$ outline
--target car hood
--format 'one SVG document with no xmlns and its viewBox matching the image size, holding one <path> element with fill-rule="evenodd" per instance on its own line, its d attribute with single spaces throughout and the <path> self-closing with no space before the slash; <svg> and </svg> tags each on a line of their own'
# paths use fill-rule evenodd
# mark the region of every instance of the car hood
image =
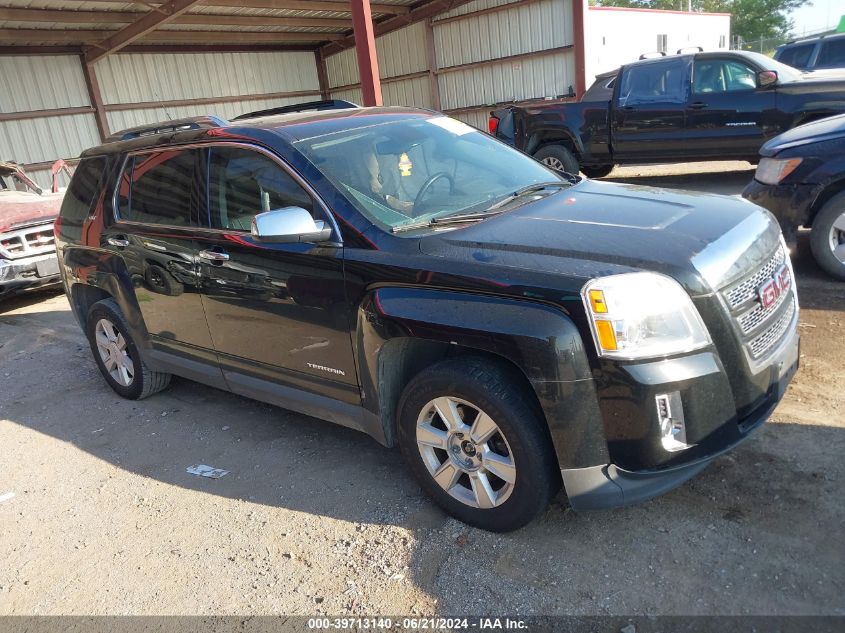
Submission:
<svg viewBox="0 0 845 633">
<path fill-rule="evenodd" d="M 785 149 L 796 147 L 801 145 L 845 137 L 845 115 L 837 115 L 802 125 L 787 131 L 777 136 L 765 143 L 760 152 L 762 156 L 770 157 Z"/>
<path fill-rule="evenodd" d="M 637 270 L 657 271 L 674 277 L 693 295 L 706 294 L 739 278 L 768 257 L 778 244 L 780 233 L 774 218 L 766 211 L 739 198 L 585 180 L 573 187 L 462 229 L 441 232 L 421 239 L 419 248 L 428 255 L 473 263 L 484 263 L 564 276 L 580 283 L 597 276 Z"/>
<path fill-rule="evenodd" d="M 23 192 L 12 190 L 0 191 L 0 232 L 37 223 L 55 219 L 58 215 L 64 196 L 63 192 L 54 194 L 48 193 L 40 195 L 32 192 Z"/>
</svg>

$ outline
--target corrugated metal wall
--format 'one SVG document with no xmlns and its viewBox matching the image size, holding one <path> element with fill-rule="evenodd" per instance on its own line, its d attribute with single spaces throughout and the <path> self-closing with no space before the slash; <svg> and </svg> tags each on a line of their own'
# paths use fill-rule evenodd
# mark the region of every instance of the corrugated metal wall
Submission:
<svg viewBox="0 0 845 633">
<path fill-rule="evenodd" d="M 487 112 L 492 104 L 566 95 L 575 88 L 574 53 L 572 49 L 560 50 L 573 45 L 572 0 L 476 0 L 432 19 L 432 36 L 435 53 L 437 78 L 441 99 L 441 108 L 477 127 L 486 128 Z M 376 39 L 384 104 L 433 107 L 433 97 L 428 75 L 390 81 L 385 80 L 428 71 L 428 54 L 425 23 L 418 23 Z M 358 102 L 361 97 L 355 51 L 347 50 L 327 58 L 327 74 L 332 96 Z"/>
<path fill-rule="evenodd" d="M 8 79 L 0 93 L 0 113 L 5 114 L 69 108 L 88 107 L 90 104 L 79 58 L 72 56 L 0 56 L 0 76 Z M 38 117 L 15 120 L 0 121 L 0 160 L 13 160 L 22 164 L 50 162 L 57 158 L 77 156 L 82 150 L 100 142 L 93 112 L 60 117 Z M 50 183 L 49 170 L 36 170 L 28 174 L 44 187 Z"/>
<path fill-rule="evenodd" d="M 320 98 L 315 55 L 310 52 L 287 51 L 259 53 L 129 54 L 111 55 L 95 65 L 110 132 L 172 118 L 212 114 L 227 118 L 246 112 Z M 0 94 L 0 114 L 6 114 L 91 106 L 80 59 L 76 56 L 0 56 L 0 76 L 20 80 L 6 82 Z M 51 162 L 59 158 L 75 158 L 85 149 L 101 142 L 93 112 L 0 121 L 0 158 L 26 164 Z M 31 169 L 27 171 L 42 187 L 50 183 L 49 169 Z M 215 98 L 223 101 L 188 105 L 169 103 Z M 285 97 L 253 98 L 257 96 L 296 92 L 305 94 Z M 419 90 L 397 95 L 398 99 L 412 98 Z M 148 105 L 163 102 L 159 108 Z"/>
</svg>

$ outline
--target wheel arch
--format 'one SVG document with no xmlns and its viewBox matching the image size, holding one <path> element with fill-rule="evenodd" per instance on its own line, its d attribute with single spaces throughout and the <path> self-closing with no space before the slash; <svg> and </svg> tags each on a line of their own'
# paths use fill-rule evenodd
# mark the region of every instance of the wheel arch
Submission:
<svg viewBox="0 0 845 633">
<path fill-rule="evenodd" d="M 826 185 L 811 204 L 809 216 L 807 222 L 807 226 L 811 227 L 820 210 L 824 207 L 827 202 L 844 191 L 845 191 L 845 176 Z"/>
<path fill-rule="evenodd" d="M 580 144 L 568 130 L 560 129 L 545 129 L 536 131 L 532 134 L 526 146 L 526 153 L 533 155 L 542 148 L 549 145 L 561 145 L 570 151 L 577 160 L 581 161 L 583 154 Z"/>
<path fill-rule="evenodd" d="M 420 371 L 442 360 L 464 356 L 483 358 L 504 368 L 525 386 L 547 427 L 561 466 L 571 468 L 607 462 L 607 450 L 595 388 L 579 332 L 573 321 L 562 311 L 532 302 L 443 290 L 408 288 L 383 288 L 367 294 L 358 311 L 357 351 L 364 406 L 381 420 L 386 443 L 391 446 L 396 442 L 397 407 L 403 389 Z M 475 325 L 481 319 L 483 327 Z"/>
</svg>

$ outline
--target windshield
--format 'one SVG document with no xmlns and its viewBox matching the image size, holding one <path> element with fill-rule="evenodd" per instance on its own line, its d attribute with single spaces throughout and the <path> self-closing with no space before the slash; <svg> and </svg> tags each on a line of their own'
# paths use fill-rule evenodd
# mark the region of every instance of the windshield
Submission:
<svg viewBox="0 0 845 633">
<path fill-rule="evenodd" d="M 784 81 L 796 81 L 801 79 L 802 75 L 801 71 L 762 54 L 753 52 L 745 53 L 754 61 L 766 70 L 772 70 L 777 72 L 779 80 Z"/>
<path fill-rule="evenodd" d="M 296 147 L 342 192 L 356 208 L 375 224 L 388 231 L 448 215 L 487 211 L 525 186 L 561 180 L 557 174 L 529 157 L 461 122 L 444 116 L 395 121 L 334 133 L 297 142 Z"/>
</svg>

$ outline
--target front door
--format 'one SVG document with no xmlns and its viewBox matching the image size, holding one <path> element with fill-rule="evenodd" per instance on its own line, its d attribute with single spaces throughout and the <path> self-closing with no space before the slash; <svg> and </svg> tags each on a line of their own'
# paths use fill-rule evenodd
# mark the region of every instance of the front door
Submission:
<svg viewBox="0 0 845 633">
<path fill-rule="evenodd" d="M 299 243 L 268 243 L 255 240 L 249 231 L 255 214 L 285 207 L 301 207 L 312 213 L 317 220 L 328 220 L 323 209 L 293 173 L 277 159 L 264 152 L 248 146 L 227 144 L 210 147 L 202 152 L 207 178 L 205 211 L 198 237 L 202 297 L 213 342 L 228 382 L 235 391 L 244 391 L 245 376 L 311 391 L 353 404 L 361 404 L 350 338 L 350 320 L 345 296 L 342 247 Z"/>
<path fill-rule="evenodd" d="M 698 57 L 694 63 L 692 87 L 686 118 L 687 135 L 690 151 L 704 157 L 746 158 L 756 157 L 762 144 L 778 130 L 767 125 L 767 118 L 775 108 L 776 90 L 757 88 L 757 73 L 755 69 L 739 59 Z"/>
<path fill-rule="evenodd" d="M 647 162 L 684 155 L 686 151 L 684 139 L 684 127 L 686 100 L 689 84 L 689 70 L 690 62 L 688 57 L 680 57 L 646 61 L 624 68 L 614 95 L 615 103 L 611 123 L 611 141 L 614 155 L 621 160 Z"/>
<path fill-rule="evenodd" d="M 116 221 L 103 229 L 102 242 L 104 247 L 119 253 L 126 266 L 134 288 L 138 306 L 153 345 L 175 351 L 180 348 L 193 349 L 202 357 L 213 358 L 213 346 L 203 310 L 198 282 L 194 236 L 197 224 L 196 213 L 198 198 L 194 177 L 199 151 L 194 149 L 175 148 L 128 156 L 119 180 L 116 201 Z"/>
</svg>

